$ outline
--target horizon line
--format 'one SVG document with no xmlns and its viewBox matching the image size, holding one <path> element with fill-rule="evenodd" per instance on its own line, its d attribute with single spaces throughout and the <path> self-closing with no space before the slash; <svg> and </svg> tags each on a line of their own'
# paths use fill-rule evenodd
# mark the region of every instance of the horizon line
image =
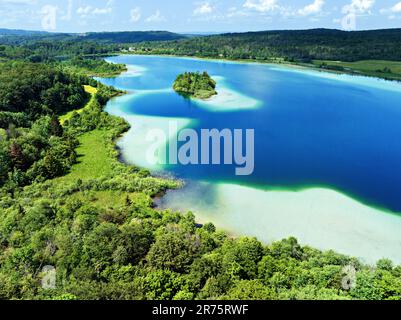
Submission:
<svg viewBox="0 0 401 320">
<path fill-rule="evenodd" d="M 34 29 L 17 29 L 4 27 L 0 27 L 0 30 L 27 32 L 42 33 L 52 35 L 58 35 L 62 34 L 69 35 L 76 35 L 94 33 L 112 33 L 135 32 L 166 32 L 175 34 L 188 35 L 204 34 L 207 35 L 230 34 L 252 33 L 265 32 L 295 31 L 302 31 L 325 30 L 348 32 L 350 33 L 355 32 L 377 31 L 392 30 L 401 30 L 401 27 L 389 28 L 374 28 L 370 29 L 350 30 L 345 30 L 334 28 L 318 27 L 320 28 L 311 28 L 277 29 L 260 29 L 256 30 L 236 31 L 176 31 L 162 30 L 164 29 L 156 30 L 149 29 L 145 30 L 119 30 L 87 31 L 78 32 L 58 31 L 50 31 Z"/>
</svg>

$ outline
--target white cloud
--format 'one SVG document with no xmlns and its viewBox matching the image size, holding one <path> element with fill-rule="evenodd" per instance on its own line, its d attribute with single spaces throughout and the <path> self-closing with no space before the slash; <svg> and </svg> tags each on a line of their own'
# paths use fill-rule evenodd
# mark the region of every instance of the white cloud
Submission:
<svg viewBox="0 0 401 320">
<path fill-rule="evenodd" d="M 29 6 L 37 4 L 37 0 L 0 0 L 0 26 L 7 28 L 21 28 L 21 22 L 23 21 L 25 26 L 26 25 L 37 28 L 38 19 L 40 20 L 43 16 L 41 8 L 32 8 Z"/>
<path fill-rule="evenodd" d="M 243 5 L 244 8 L 255 10 L 259 12 L 267 12 L 272 11 L 278 7 L 277 2 L 277 0 L 246 0 L 246 1 Z"/>
<path fill-rule="evenodd" d="M 142 16 L 141 11 L 142 10 L 138 7 L 135 8 L 130 11 L 131 20 L 130 18 L 131 23 L 132 22 L 138 22 L 141 18 Z"/>
<path fill-rule="evenodd" d="M 68 0 L 68 4 L 65 11 L 64 9 L 62 12 L 63 16 L 62 15 L 61 20 L 67 21 L 71 21 L 72 17 L 73 5 L 73 0 Z"/>
<path fill-rule="evenodd" d="M 356 13 L 361 14 L 370 13 L 370 9 L 372 8 L 375 3 L 375 0 L 351 0 L 353 1 L 349 4 L 345 5 L 342 10 L 343 13 Z"/>
<path fill-rule="evenodd" d="M 92 12 L 92 14 L 97 15 L 108 14 L 112 12 L 112 8 L 110 7 L 106 7 L 108 8 L 95 8 Z"/>
<path fill-rule="evenodd" d="M 41 23 L 43 29 L 48 31 L 52 31 L 57 29 L 57 13 L 58 7 L 56 6 L 47 5 L 43 6 L 40 12 L 42 16 Z"/>
<path fill-rule="evenodd" d="M 92 10 L 92 7 L 90 6 L 87 6 L 83 7 L 79 7 L 77 10 L 77 14 L 81 16 L 82 17 L 89 15 Z"/>
<path fill-rule="evenodd" d="M 91 15 L 93 16 L 98 15 L 104 15 L 112 13 L 113 9 L 112 7 L 113 3 L 113 0 L 109 0 L 104 8 L 100 8 L 94 7 L 88 5 L 86 6 L 80 7 L 77 9 L 77 13 L 81 18 L 85 18 Z"/>
<path fill-rule="evenodd" d="M 396 13 L 400 13 L 401 11 L 401 2 L 400 2 L 396 4 L 391 8 L 392 13 L 393 12 Z"/>
<path fill-rule="evenodd" d="M 351 31 L 357 29 L 357 18 L 361 16 L 372 15 L 371 10 L 375 3 L 375 0 L 353 0 L 348 4 L 342 7 L 342 12 L 344 15 L 341 21 L 341 25 L 343 30 Z"/>
<path fill-rule="evenodd" d="M 228 9 L 228 13 L 226 15 L 227 18 L 241 17 L 248 16 L 248 15 L 249 14 L 242 10 L 240 10 L 236 7 L 231 7 Z"/>
<path fill-rule="evenodd" d="M 158 10 L 157 9 L 156 13 L 155 13 L 147 18 L 145 21 L 148 23 L 157 22 L 161 22 L 166 21 L 166 18 L 163 16 L 162 16 L 160 11 Z"/>
<path fill-rule="evenodd" d="M 380 13 L 388 16 L 388 19 L 393 20 L 401 18 L 400 14 L 401 12 L 401 2 L 398 2 L 393 6 L 389 8 L 384 8 L 380 10 Z"/>
<path fill-rule="evenodd" d="M 212 13 L 213 9 L 209 2 L 205 2 L 201 4 L 196 8 L 195 9 L 193 13 L 195 14 L 193 15 L 203 15 L 207 14 Z"/>
<path fill-rule="evenodd" d="M 34 0 L 0 0 L 0 4 L 18 4 L 31 5 L 36 4 L 36 1 Z"/>
<path fill-rule="evenodd" d="M 298 14 L 305 16 L 313 14 L 317 14 L 321 12 L 325 3 L 325 1 L 323 0 L 314 0 L 314 2 L 306 6 L 298 11 Z"/>
</svg>

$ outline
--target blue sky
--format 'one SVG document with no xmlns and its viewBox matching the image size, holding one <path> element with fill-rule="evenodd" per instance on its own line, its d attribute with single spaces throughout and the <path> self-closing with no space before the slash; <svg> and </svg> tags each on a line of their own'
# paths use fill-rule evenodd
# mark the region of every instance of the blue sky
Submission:
<svg viewBox="0 0 401 320">
<path fill-rule="evenodd" d="M 111 31 L 134 30 L 167 30 L 177 32 L 215 32 L 290 29 L 302 29 L 323 27 L 350 30 L 357 30 L 401 27 L 401 0 L 265 0 L 208 0 L 204 1 L 190 0 L 0 0 L 0 28 L 5 28 L 54 31 L 61 32 Z"/>
</svg>

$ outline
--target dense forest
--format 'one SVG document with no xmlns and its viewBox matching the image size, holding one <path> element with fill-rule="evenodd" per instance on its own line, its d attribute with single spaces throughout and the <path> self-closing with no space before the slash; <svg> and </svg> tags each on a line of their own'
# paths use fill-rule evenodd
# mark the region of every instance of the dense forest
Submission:
<svg viewBox="0 0 401 320">
<path fill-rule="evenodd" d="M 193 213 L 182 214 L 154 207 L 154 199 L 168 189 L 180 188 L 181 182 L 154 177 L 146 170 L 119 163 L 114 141 L 130 128 L 123 119 L 111 116 L 102 110 L 111 97 L 124 93 L 113 88 L 102 85 L 86 75 L 100 72 L 117 72 L 116 66 L 106 67 L 107 62 L 86 61 L 77 50 L 79 45 L 56 43 L 49 45 L 49 51 L 42 42 L 36 46 L 6 45 L 0 47 L 0 299 L 48 299 L 61 300 L 84 299 L 162 299 L 166 300 L 207 299 L 401 299 L 401 266 L 394 266 L 389 260 L 380 260 L 376 266 L 367 266 L 354 258 L 301 246 L 296 239 L 292 238 L 265 245 L 254 238 L 232 238 L 209 223 L 201 225 L 196 222 Z M 45 288 L 41 285 L 46 265 L 55 268 L 57 285 L 53 288 Z M 83 44 L 84 51 L 93 44 Z M 62 54 L 69 59 L 55 59 Z"/>
<path fill-rule="evenodd" d="M 83 74 L 92 77 L 110 77 L 118 75 L 127 70 L 126 66 L 123 64 L 115 64 L 107 63 L 105 60 L 96 58 L 88 59 L 87 57 L 86 59 L 81 56 L 78 56 L 71 59 L 64 61 L 61 65 L 64 70 L 68 70 L 70 73 L 77 74 Z"/>
<path fill-rule="evenodd" d="M 78 34 L 58 34 L 38 32 L 26 32 L 10 30 L 0 30 L 0 58 L 17 58 L 32 62 L 56 62 L 70 60 L 80 57 L 92 59 L 113 54 L 161 54 L 235 60 L 247 60 L 260 62 L 294 64 L 327 71 L 371 76 L 393 80 L 401 80 L 401 58 L 399 48 L 401 44 L 400 29 L 395 29 L 349 32 L 325 29 L 309 30 L 252 32 L 244 33 L 215 35 L 211 36 L 187 36 L 161 31 L 153 32 L 114 32 Z M 105 74 L 106 65 L 99 65 L 96 72 L 86 70 L 86 75 L 101 75 Z M 116 71 L 109 74 L 119 73 Z"/>
<path fill-rule="evenodd" d="M 79 76 L 64 73 L 58 70 L 45 65 L 20 62 L 9 62 L 0 64 L 0 157 L 1 161 L 0 176 L 0 185 L 11 190 L 15 187 L 29 184 L 34 181 L 41 181 L 65 173 L 75 160 L 76 140 L 71 136 L 63 134 L 63 130 L 57 119 L 57 115 L 84 105 L 88 98 L 87 94 L 82 87 L 83 79 Z"/>
<path fill-rule="evenodd" d="M 137 31 L 115 32 L 93 32 L 82 34 L 53 33 L 17 30 L 0 29 L 0 44 L 25 44 L 35 42 L 52 42 L 56 41 L 75 42 L 101 42 L 102 44 L 111 43 L 117 44 L 128 43 L 137 43 L 147 41 L 165 41 L 182 39 L 186 38 L 186 36 L 165 31 Z"/>
<path fill-rule="evenodd" d="M 22 46 L 26 49 L 45 57 L 57 55 L 61 56 L 69 54 L 104 54 L 134 47 L 136 53 L 153 53 L 235 59 L 248 59 L 265 61 L 281 59 L 287 61 L 309 62 L 313 60 L 353 61 L 366 60 L 384 60 L 401 61 L 401 54 L 399 50 L 401 43 L 401 29 L 392 29 L 348 32 L 339 30 L 321 29 L 305 30 L 271 31 L 226 34 L 197 37 L 190 37 L 173 33 L 160 31 L 152 32 L 117 32 L 89 33 L 81 35 L 73 34 L 24 33 L 11 30 L 0 32 L 0 44 Z"/>
<path fill-rule="evenodd" d="M 263 60 L 274 60 L 279 58 L 289 61 L 309 62 L 315 59 L 321 60 L 348 61 L 354 61 L 372 59 L 401 61 L 401 53 L 399 49 L 401 42 L 401 29 L 395 29 L 368 31 L 349 32 L 325 29 L 317 29 L 313 30 L 254 32 L 234 34 L 226 34 L 164 42 L 151 42 L 136 44 L 137 52 L 145 52 L 150 51 L 154 53 L 220 58 Z"/>
<path fill-rule="evenodd" d="M 21 58 L 33 62 L 44 62 L 64 60 L 74 58 L 77 56 L 99 56 L 121 51 L 128 44 L 132 44 L 144 42 L 176 40 L 185 38 L 185 36 L 173 33 L 162 31 L 136 32 L 112 32 L 77 34 L 67 34 L 25 31 L 15 30 L 0 29 L 0 58 L 6 56 L 9 58 Z"/>
<path fill-rule="evenodd" d="M 177 92 L 181 94 L 201 99 L 207 99 L 217 94 L 216 89 L 216 82 L 211 78 L 207 72 L 200 73 L 198 72 L 185 72 L 177 77 L 173 85 L 173 89 Z"/>
</svg>

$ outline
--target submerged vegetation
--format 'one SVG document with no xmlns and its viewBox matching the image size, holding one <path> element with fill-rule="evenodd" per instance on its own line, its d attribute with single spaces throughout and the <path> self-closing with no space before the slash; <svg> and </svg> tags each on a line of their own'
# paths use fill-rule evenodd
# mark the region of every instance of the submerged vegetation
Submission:
<svg viewBox="0 0 401 320">
<path fill-rule="evenodd" d="M 178 76 L 175 81 L 173 87 L 174 90 L 179 93 L 185 95 L 200 99 L 207 99 L 217 94 L 216 89 L 216 82 L 211 78 L 207 72 L 200 73 L 198 72 L 186 72 Z"/>
</svg>

